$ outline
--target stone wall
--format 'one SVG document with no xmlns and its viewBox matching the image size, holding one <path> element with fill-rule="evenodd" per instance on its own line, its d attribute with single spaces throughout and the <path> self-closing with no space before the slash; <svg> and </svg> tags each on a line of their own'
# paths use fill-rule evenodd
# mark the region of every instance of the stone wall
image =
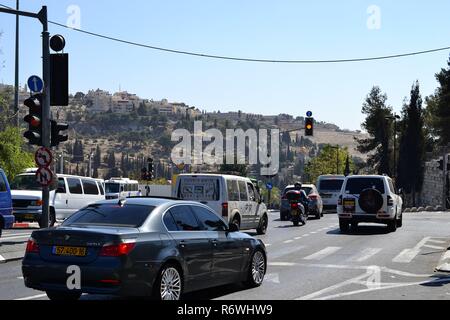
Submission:
<svg viewBox="0 0 450 320">
<path fill-rule="evenodd" d="M 421 192 L 420 192 L 418 201 L 420 206 L 444 206 L 445 202 L 444 195 L 444 186 L 445 182 L 444 177 L 444 172 L 438 168 L 438 161 L 443 158 L 437 158 L 425 163 L 424 181 Z M 447 174 L 450 180 L 450 172 L 447 172 Z"/>
</svg>

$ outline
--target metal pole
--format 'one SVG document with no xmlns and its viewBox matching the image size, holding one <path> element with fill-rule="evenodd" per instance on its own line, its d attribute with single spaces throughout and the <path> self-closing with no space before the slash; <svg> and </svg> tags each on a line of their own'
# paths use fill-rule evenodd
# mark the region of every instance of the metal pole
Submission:
<svg viewBox="0 0 450 320">
<path fill-rule="evenodd" d="M 339 146 L 336 147 L 337 161 L 337 175 L 339 175 Z"/>
<path fill-rule="evenodd" d="M 16 29 L 15 50 L 15 91 L 14 93 L 15 99 L 14 103 L 16 116 L 16 124 L 18 128 L 20 127 L 19 114 L 19 14 L 17 14 L 16 17 Z M 16 0 L 16 10 L 19 11 L 19 0 Z"/>
<path fill-rule="evenodd" d="M 49 35 L 48 28 L 47 7 L 43 5 L 40 15 L 41 15 L 40 19 L 43 26 L 42 38 L 43 60 L 43 72 L 44 92 L 44 96 L 42 133 L 43 137 L 42 141 L 44 147 L 50 148 L 50 78 L 51 77 L 50 70 L 50 54 Z M 42 197 L 43 199 L 42 225 L 44 228 L 49 226 L 49 187 L 43 187 Z"/>
<path fill-rule="evenodd" d="M 394 179 L 396 182 L 397 178 L 397 165 L 396 148 L 397 130 L 397 122 L 396 115 L 394 115 Z"/>
</svg>

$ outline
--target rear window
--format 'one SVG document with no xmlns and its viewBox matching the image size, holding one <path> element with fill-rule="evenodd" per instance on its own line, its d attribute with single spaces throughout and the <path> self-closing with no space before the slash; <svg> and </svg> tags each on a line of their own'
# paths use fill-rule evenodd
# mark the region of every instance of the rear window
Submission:
<svg viewBox="0 0 450 320">
<path fill-rule="evenodd" d="M 133 204 L 121 206 L 114 204 L 94 204 L 80 210 L 65 221 L 62 225 L 65 226 L 101 226 L 124 227 L 129 227 L 136 228 L 141 226 L 155 208 L 154 206 L 132 205 Z"/>
<path fill-rule="evenodd" d="M 366 189 L 375 189 L 379 191 L 379 192 L 383 194 L 385 193 L 385 189 L 383 181 L 383 179 L 375 178 L 356 178 L 352 179 L 348 179 L 345 190 L 346 195 L 347 194 L 359 194 Z"/>
<path fill-rule="evenodd" d="M 7 190 L 6 186 L 6 182 L 2 174 L 0 172 L 0 192 L 6 192 Z"/>
<path fill-rule="evenodd" d="M 220 194 L 219 179 L 203 178 L 182 178 L 180 181 L 180 186 L 178 192 L 178 198 L 183 199 L 189 200 L 212 201 L 220 201 Z"/>
<path fill-rule="evenodd" d="M 319 184 L 319 189 L 322 191 L 340 191 L 342 187 L 344 180 L 340 180 L 336 179 L 332 180 L 326 179 L 328 180 L 321 180 Z"/>
</svg>

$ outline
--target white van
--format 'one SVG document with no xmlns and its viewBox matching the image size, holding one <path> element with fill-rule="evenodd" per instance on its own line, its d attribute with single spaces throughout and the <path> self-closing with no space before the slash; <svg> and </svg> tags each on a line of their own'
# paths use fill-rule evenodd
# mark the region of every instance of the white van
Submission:
<svg viewBox="0 0 450 320">
<path fill-rule="evenodd" d="M 231 223 L 235 224 L 242 230 L 256 229 L 259 234 L 265 234 L 267 230 L 268 222 L 267 206 L 263 203 L 258 189 L 249 178 L 237 176 L 216 174 L 183 174 L 178 176 L 175 187 L 173 190 L 173 196 L 179 199 L 197 201 L 208 206 Z"/>
<path fill-rule="evenodd" d="M 316 186 L 321 197 L 323 202 L 323 210 L 329 211 L 328 210 L 336 212 L 340 193 L 341 189 L 346 177 L 343 175 L 323 175 L 318 178 Z"/>
<path fill-rule="evenodd" d="M 64 220 L 80 209 L 88 205 L 105 199 L 105 193 L 101 180 L 84 177 L 58 174 L 57 179 L 50 188 L 50 224 L 53 225 L 58 220 Z M 27 172 L 19 175 L 14 178 L 11 184 L 11 189 L 13 205 L 13 212 L 17 221 L 21 222 L 25 221 L 30 222 L 41 222 L 42 210 L 42 189 L 36 180 L 35 172 L 28 170 Z"/>
</svg>

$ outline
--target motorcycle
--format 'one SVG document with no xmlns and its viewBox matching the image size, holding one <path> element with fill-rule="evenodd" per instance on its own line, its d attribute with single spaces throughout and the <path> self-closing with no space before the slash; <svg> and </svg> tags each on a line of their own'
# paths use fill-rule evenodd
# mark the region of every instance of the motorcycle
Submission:
<svg viewBox="0 0 450 320">
<path fill-rule="evenodd" d="M 294 191 L 290 191 L 286 194 L 286 198 L 289 200 L 291 209 L 290 208 L 291 221 L 293 222 L 294 226 L 298 226 L 301 222 L 304 226 L 307 222 L 308 217 L 307 206 L 304 205 L 302 201 L 301 192 L 296 190 Z"/>
</svg>

